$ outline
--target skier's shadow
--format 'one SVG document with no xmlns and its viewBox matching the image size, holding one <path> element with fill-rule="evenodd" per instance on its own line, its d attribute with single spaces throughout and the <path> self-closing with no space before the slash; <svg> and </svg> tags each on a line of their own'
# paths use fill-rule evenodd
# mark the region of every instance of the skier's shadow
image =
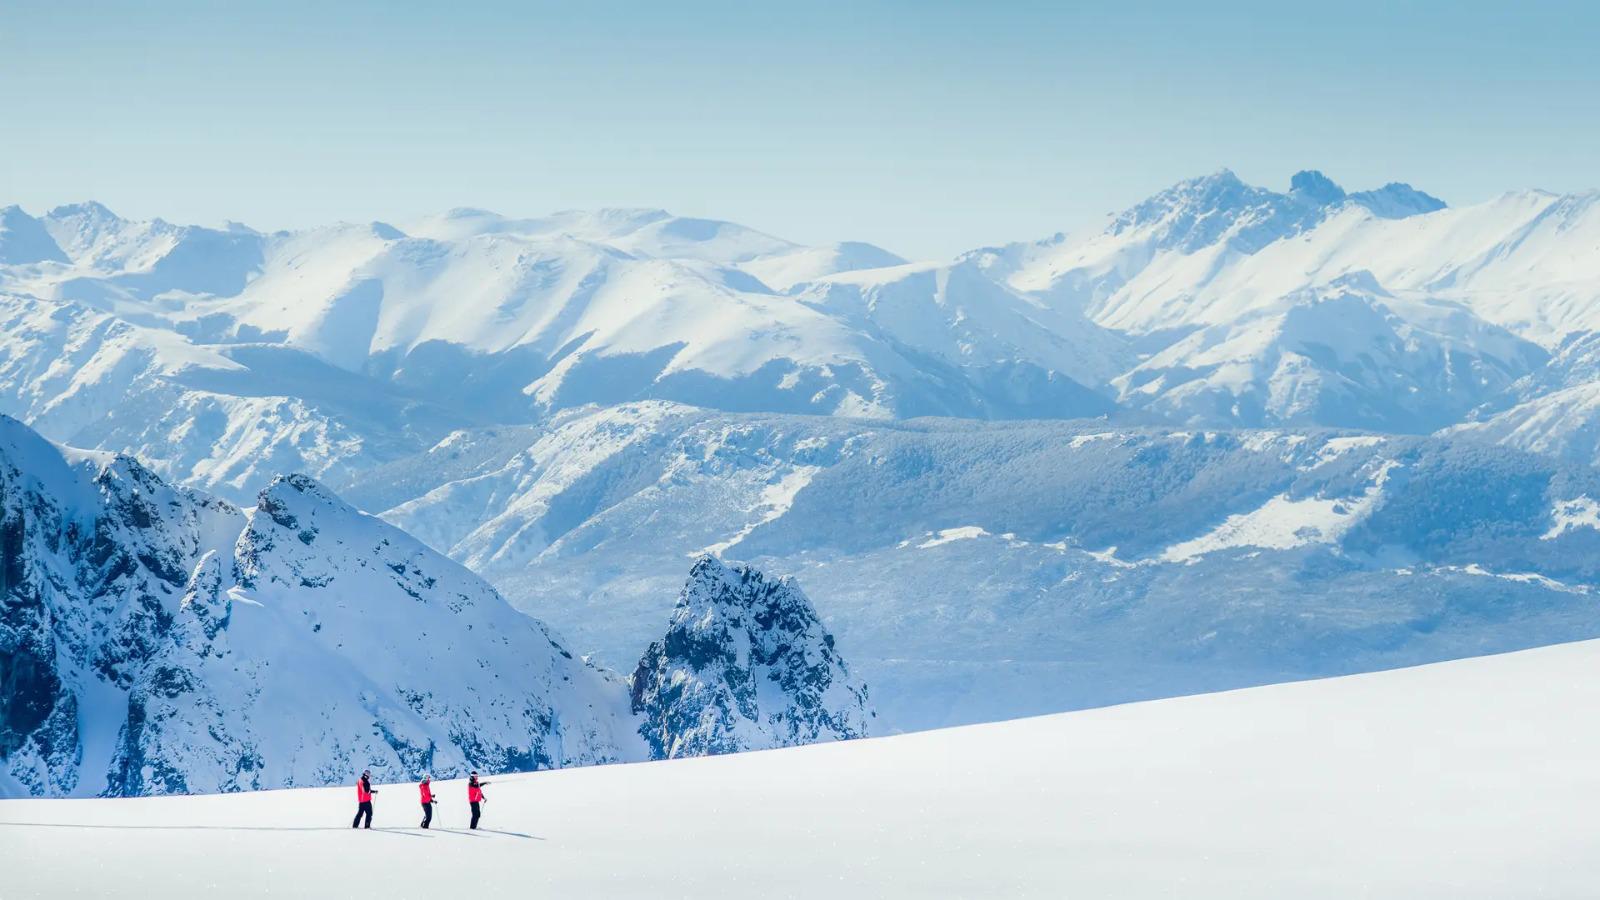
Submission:
<svg viewBox="0 0 1600 900">
<path fill-rule="evenodd" d="M 492 829 L 458 829 L 434 828 L 429 830 L 440 833 L 456 834 L 457 835 L 482 837 L 493 834 L 533 840 L 545 841 L 546 839 L 539 836 L 523 833 Z"/>
<path fill-rule="evenodd" d="M 26 822 L 0 822 L 0 827 L 68 828 L 119 830 L 210 830 L 233 831 L 298 832 L 323 831 L 366 830 L 387 834 L 417 837 L 423 836 L 398 829 L 381 827 L 367 829 L 353 829 L 343 826 L 264 826 L 222 825 L 176 825 L 120 824 L 56 823 Z"/>
</svg>

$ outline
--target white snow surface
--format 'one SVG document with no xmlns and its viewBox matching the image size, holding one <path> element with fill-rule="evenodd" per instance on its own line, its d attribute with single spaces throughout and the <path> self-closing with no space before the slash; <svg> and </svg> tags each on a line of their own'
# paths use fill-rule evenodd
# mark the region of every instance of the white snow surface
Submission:
<svg viewBox="0 0 1600 900">
<path fill-rule="evenodd" d="M 490 777 L 482 831 L 467 832 L 463 782 L 437 782 L 436 830 L 421 831 L 414 783 L 379 783 L 373 832 L 347 828 L 355 803 L 351 787 L 138 800 L 0 801 L 0 856 L 10 900 L 72 896 L 386 898 L 569 896 L 816 897 L 1055 897 L 1404 900 L 1527 897 L 1589 899 L 1600 876 L 1589 813 L 1600 801 L 1600 769 L 1592 764 L 1598 728 L 1586 712 L 1600 702 L 1600 641 L 1415 668 L 869 740 L 719 757 Z"/>
</svg>

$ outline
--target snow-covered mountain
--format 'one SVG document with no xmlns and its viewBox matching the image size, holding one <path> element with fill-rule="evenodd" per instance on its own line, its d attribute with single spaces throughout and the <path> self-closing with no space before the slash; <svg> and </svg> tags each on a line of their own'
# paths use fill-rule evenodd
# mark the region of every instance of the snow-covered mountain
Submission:
<svg viewBox="0 0 1600 900">
<path fill-rule="evenodd" d="M 21 265 L 44 262 L 69 262 L 67 258 L 43 224 L 27 214 L 17 206 L 13 205 L 0 209 L 0 265 Z"/>
<path fill-rule="evenodd" d="M 1595 196 L 1522 192 L 1458 208 L 1402 183 L 1349 192 L 1318 172 L 1298 173 L 1284 192 L 1249 186 L 1227 171 L 1181 183 L 1081 233 L 971 252 L 954 261 L 910 262 L 866 244 L 805 246 L 734 224 L 646 210 L 569 211 L 531 220 L 462 209 L 412 222 L 348 224 L 284 233 L 127 221 L 94 204 L 0 214 L 0 407 L 61 442 L 138 455 L 156 475 L 248 505 L 281 474 L 301 471 L 473 570 L 605 664 L 628 672 L 667 620 L 689 562 L 705 552 L 796 575 L 816 594 L 890 731 L 1470 654 L 1600 634 L 1589 609 L 1600 437 L 1600 220 Z"/>
<path fill-rule="evenodd" d="M 1349 194 L 1317 171 L 1303 171 L 1294 176 L 1287 194 L 1247 185 L 1226 168 L 1211 175 L 1182 182 L 1109 219 L 1102 229 L 1070 237 L 1061 233 L 1044 241 L 976 251 L 970 257 L 1017 289 L 1081 310 L 1116 327 L 1140 331 L 1192 321 L 1192 313 L 1181 309 L 1194 284 L 1172 278 L 1174 271 L 1192 280 L 1208 278 L 1234 260 L 1247 258 L 1280 241 L 1300 236 L 1345 212 L 1378 219 L 1397 219 L 1444 209 L 1445 203 L 1403 184 L 1389 184 L 1380 190 Z M 1129 321 L 1122 309 L 1154 292 L 1160 296 L 1150 304 L 1170 303 L 1168 315 L 1153 321 Z"/>
<path fill-rule="evenodd" d="M 1594 252 L 1600 237 L 1600 192 L 1563 196 L 1540 191 L 1513 192 L 1478 206 L 1452 208 L 1405 185 L 1390 185 L 1378 191 L 1347 194 L 1316 172 L 1300 172 L 1286 195 L 1248 186 L 1227 170 L 1178 185 L 1114 218 L 1101 230 L 974 253 L 987 270 L 1019 290 L 1082 310 L 1102 326 L 1140 334 L 1172 328 L 1225 323 L 1283 295 L 1366 271 L 1386 290 L 1456 302 L 1484 319 L 1548 347 L 1568 333 L 1600 327 L 1600 257 Z"/>
<path fill-rule="evenodd" d="M 52 235 L 57 253 L 22 252 L 0 285 L 52 301 L 77 301 L 117 312 L 137 323 L 166 328 L 201 344 L 265 343 L 309 353 L 328 363 L 460 406 L 462 399 L 435 382 L 445 369 L 474 388 L 465 407 L 527 417 L 540 409 L 656 396 L 713 405 L 885 416 L 934 407 L 970 360 L 950 356 L 947 373 L 923 374 L 923 361 L 806 304 L 797 304 L 760 279 L 763 274 L 781 287 L 851 269 L 902 263 L 900 258 L 864 243 L 806 248 L 729 223 L 673 217 L 659 210 L 613 210 L 520 220 L 464 209 L 397 228 L 383 223 L 264 235 L 239 227 L 223 231 L 122 220 L 95 203 L 55 209 L 39 221 L 13 209 L 8 233 Z"/>
<path fill-rule="evenodd" d="M 337 783 L 363 768 L 394 773 L 527 770 L 645 758 L 649 751 L 623 679 L 575 658 L 543 624 L 512 609 L 491 586 L 396 528 L 359 512 L 308 477 L 290 474 L 273 482 L 249 510 L 162 481 L 131 458 L 61 449 L 9 418 L 0 418 L 0 658 L 0 795 L 128 795 L 209 792 Z M 659 723 L 650 732 L 688 756 L 717 747 L 757 748 L 860 736 L 865 730 L 828 729 L 825 723 L 856 722 L 861 697 L 829 694 L 827 676 L 845 671 L 797 587 L 779 580 L 773 596 L 791 601 L 789 617 L 748 633 L 779 658 L 762 664 L 790 679 L 765 679 L 758 693 L 768 716 L 755 731 L 732 722 Z M 705 692 L 748 690 L 752 670 L 701 673 Z M 765 583 L 757 572 L 741 570 L 748 582 Z"/>
<path fill-rule="evenodd" d="M 750 567 L 729 566 L 708 555 L 697 560 L 675 607 L 667 634 L 648 648 L 630 679 L 632 709 L 644 718 L 640 729 L 655 759 L 708 755 L 867 737 L 873 716 L 865 685 L 854 680 L 809 600 L 791 578 L 771 580 Z"/>
<path fill-rule="evenodd" d="M 314 356 L 286 348 L 260 344 L 196 345 L 179 334 L 76 301 L 50 301 L 24 295 L 0 295 L 0 410 L 64 442 L 125 452 L 149 461 L 164 476 L 217 492 L 236 502 L 246 502 L 280 473 L 301 471 L 333 482 L 356 471 L 418 453 L 473 419 L 417 399 L 380 382 L 337 368 Z"/>
<path fill-rule="evenodd" d="M 189 489 L 170 487 L 130 458 L 75 453 L 51 445 L 13 420 L 0 419 L 0 491 L 4 498 L 5 600 L 4 793 L 117 795 L 232 790 L 336 782 L 365 766 L 459 772 L 472 765 L 522 769 L 637 758 L 641 753 L 619 685 L 570 656 L 541 624 L 514 611 L 484 582 L 390 526 L 359 513 L 304 476 L 283 477 L 262 492 L 256 508 L 244 511 Z"/>
<path fill-rule="evenodd" d="M 910 263 L 872 246 L 847 242 L 810 248 L 728 222 L 676 217 L 659 210 L 572 211 L 527 220 L 466 208 L 402 224 L 341 225 L 268 235 L 237 224 L 218 229 L 124 220 L 95 202 L 59 207 L 37 218 L 11 206 L 0 225 L 0 287 L 8 321 L 0 347 L 0 408 L 71 444 L 137 452 L 160 472 L 245 503 L 277 473 L 299 470 L 340 485 L 368 470 L 424 452 L 456 429 L 538 424 L 562 409 L 657 398 L 713 409 L 867 417 L 1062 418 L 1093 416 L 1211 427 L 1287 424 L 1418 432 L 1476 422 L 1540 398 L 1510 386 L 1539 384 L 1545 354 L 1600 327 L 1600 221 L 1594 195 L 1514 194 L 1458 210 L 1404 183 L 1350 193 L 1316 171 L 1298 173 L 1284 193 L 1248 185 L 1226 170 L 1179 184 L 1080 234 L 973 252 L 950 264 Z M 1561 412 L 1524 410 L 1488 431 L 1528 448 L 1567 447 L 1593 428 L 1580 386 L 1567 379 Z"/>
<path fill-rule="evenodd" d="M 954 415 L 984 418 L 1097 414 L 1112 408 L 1106 381 L 1126 363 L 1119 338 L 1085 321 L 1057 314 L 971 271 L 896 272 L 902 259 L 864 243 L 807 248 L 730 223 L 674 217 L 660 210 L 612 210 L 513 220 L 480 210 L 458 210 L 397 227 L 378 222 L 266 235 L 238 225 L 220 229 L 124 220 L 97 203 L 59 207 L 38 218 L 9 207 L 0 240 L 0 299 L 9 323 L 0 346 L 0 411 L 41 426 L 58 441 L 137 452 L 161 472 L 244 502 L 281 471 L 302 471 L 330 481 L 425 450 L 456 427 L 536 422 L 556 409 L 655 397 L 715 408 L 874 417 Z M 797 298 L 778 291 L 867 266 L 891 266 L 884 288 L 845 285 Z"/>
<path fill-rule="evenodd" d="M 1474 419 L 1455 428 L 1461 433 L 1471 434 L 1523 450 L 1591 464 L 1600 463 L 1600 331 L 1571 334 L 1553 353 L 1548 363 L 1520 379 L 1491 404 L 1484 407 Z"/>
<path fill-rule="evenodd" d="M 1547 357 L 1542 349 L 1482 320 L 1454 304 L 1394 297 L 1361 272 L 1327 287 L 1303 290 L 1227 323 L 1202 327 L 1154 354 L 1115 380 L 1123 404 L 1157 413 L 1164 419 L 1195 425 L 1231 422 L 1247 426 L 1331 426 L 1404 433 L 1425 433 L 1455 424 L 1501 396 L 1519 379 L 1537 370 Z"/>
<path fill-rule="evenodd" d="M 908 260 L 870 244 L 847 241 L 819 247 L 802 247 L 789 252 L 768 255 L 739 264 L 741 268 L 776 290 L 786 290 L 796 285 L 840 273 L 893 267 L 906 264 Z"/>
</svg>

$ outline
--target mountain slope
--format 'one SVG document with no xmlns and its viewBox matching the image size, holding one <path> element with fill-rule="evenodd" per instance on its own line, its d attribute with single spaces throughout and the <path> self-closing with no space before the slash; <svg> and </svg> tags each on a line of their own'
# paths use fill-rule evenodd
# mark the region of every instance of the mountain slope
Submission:
<svg viewBox="0 0 1600 900">
<path fill-rule="evenodd" d="M 213 896 L 219 882 L 240 897 L 449 896 L 470 870 L 476 894 L 487 897 L 558 896 L 1095 896 L 1129 898 L 1422 898 L 1587 897 L 1600 874 L 1586 812 L 1600 802 L 1600 775 L 1591 763 L 1597 728 L 1587 711 L 1600 702 L 1600 645 L 1591 642 L 1426 667 L 903 736 L 770 752 L 492 778 L 482 834 L 465 835 L 462 782 L 434 784 L 443 801 L 432 832 L 416 830 L 415 786 L 384 783 L 371 833 L 345 828 L 354 801 L 349 786 L 216 797 L 80 802 L 0 801 L 0 831 L 16 851 L 8 861 L 8 898 L 132 892 L 178 900 Z M 176 840 L 185 848 L 181 864 L 151 865 Z M 240 865 L 271 865 L 270 879 L 237 879 Z"/>
<path fill-rule="evenodd" d="M 1471 412 L 1495 400 L 1516 381 L 1541 367 L 1547 355 L 1536 345 L 1517 338 L 1451 304 L 1397 299 L 1360 274 L 1324 288 L 1302 291 L 1235 321 L 1197 329 L 1115 379 L 1123 404 L 1159 413 L 1165 419 L 1195 426 L 1231 422 L 1246 426 L 1331 426 L 1401 433 L 1425 433 L 1460 422 Z"/>
<path fill-rule="evenodd" d="M 487 584 L 390 526 L 357 512 L 302 475 L 281 479 L 263 491 L 255 508 L 244 512 L 191 490 L 171 488 L 127 457 L 88 456 L 60 450 L 10 419 L 0 420 L 0 481 L 5 549 L 3 652 L 7 661 L 0 785 L 5 794 L 90 795 L 217 791 L 328 783 L 366 765 L 457 772 L 476 764 L 517 770 L 642 756 L 621 688 L 562 649 L 542 625 L 514 611 Z"/>
<path fill-rule="evenodd" d="M 335 480 L 371 466 L 421 452 L 471 419 L 292 350 L 257 344 L 200 345 L 166 329 L 139 325 L 83 302 L 43 300 L 23 295 L 0 295 L 0 413 L 17 417 L 64 443 L 115 449 L 145 458 L 163 474 L 246 503 L 279 472 L 299 471 Z"/>
<path fill-rule="evenodd" d="M 753 275 L 775 290 L 784 291 L 796 285 L 847 272 L 876 269 L 904 265 L 908 261 L 888 251 L 870 244 L 848 241 L 817 247 L 800 248 L 789 252 L 765 256 L 739 264 L 742 270 Z"/>
<path fill-rule="evenodd" d="M 68 262 L 67 258 L 41 222 L 14 205 L 0 209 L 0 265 L 21 265 L 43 262 Z"/>
<path fill-rule="evenodd" d="M 1556 349 L 1548 364 L 1526 375 L 1471 420 L 1455 427 L 1454 431 L 1519 449 L 1577 462 L 1600 463 L 1600 332 L 1584 332 L 1571 335 Z"/>
<path fill-rule="evenodd" d="M 944 410 L 928 402 L 928 414 L 962 414 L 963 408 L 955 402 L 965 382 L 972 385 L 965 409 L 1006 413 L 1002 417 L 1065 418 L 1105 414 L 1113 407 L 1090 387 L 1101 385 L 1126 366 L 1130 356 L 1121 338 L 1079 317 L 1053 309 L 995 283 L 969 262 L 949 266 L 909 265 L 830 276 L 795 291 L 798 301 L 846 322 L 932 370 L 954 369 L 946 378 Z"/>
<path fill-rule="evenodd" d="M 1016 405 L 983 381 L 987 371 L 1029 364 L 1048 376 L 1062 360 L 1016 343 L 996 357 L 972 359 L 954 346 L 903 345 L 830 309 L 782 296 L 731 264 L 751 265 L 750 237 L 728 236 L 731 226 L 709 229 L 705 241 L 645 240 L 644 232 L 700 235 L 699 226 L 667 229 L 682 220 L 664 219 L 617 237 L 589 229 L 548 234 L 537 229 L 474 231 L 451 242 L 360 230 L 356 234 L 294 236 L 272 253 L 264 271 L 234 300 L 217 306 L 253 334 L 270 335 L 347 369 L 372 371 L 438 401 L 450 396 L 437 381 L 440 368 L 464 369 L 489 394 L 466 402 L 501 417 L 531 418 L 537 411 L 655 396 L 714 407 L 879 416 L 937 413 L 1000 414 Z M 1029 409 L 1048 410 L 1043 399 Z M 783 261 L 796 252 L 786 244 Z"/>
<path fill-rule="evenodd" d="M 240 225 L 217 229 L 169 223 L 160 219 L 140 222 L 123 219 L 99 203 L 87 202 L 56 207 L 41 219 L 45 228 L 70 260 L 72 265 L 60 274 L 62 294 L 79 300 L 94 294 L 119 295 L 145 302 L 167 293 L 230 294 L 239 291 L 262 262 L 264 236 Z"/>
</svg>

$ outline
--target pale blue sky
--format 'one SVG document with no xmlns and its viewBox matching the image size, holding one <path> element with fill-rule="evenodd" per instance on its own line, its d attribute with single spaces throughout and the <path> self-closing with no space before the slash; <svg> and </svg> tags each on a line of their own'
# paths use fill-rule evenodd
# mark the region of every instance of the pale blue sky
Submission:
<svg viewBox="0 0 1600 900">
<path fill-rule="evenodd" d="M 916 257 L 1069 230 L 1177 180 L 1228 166 L 1250 181 L 1281 188 L 1295 169 L 1317 167 L 1353 190 L 1401 179 L 1458 204 L 1533 185 L 1563 192 L 1600 186 L 1600 4 L 1593 3 L 998 3 L 630 3 L 178 2 L 149 4 L 0 1 L 0 201 L 35 210 L 92 197 L 125 214 L 213 224 L 232 217 L 265 229 L 339 220 L 398 219 L 466 204 L 524 216 L 570 207 L 649 206 L 737 221 L 797 240 L 865 239 Z"/>
</svg>

